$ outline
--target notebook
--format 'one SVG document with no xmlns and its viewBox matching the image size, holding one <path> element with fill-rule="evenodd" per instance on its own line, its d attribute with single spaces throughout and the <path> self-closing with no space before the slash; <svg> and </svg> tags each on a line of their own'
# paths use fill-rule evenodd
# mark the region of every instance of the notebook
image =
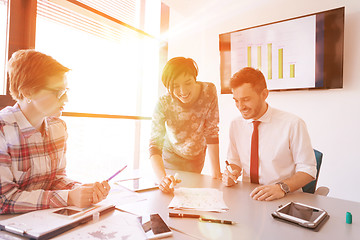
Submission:
<svg viewBox="0 0 360 240">
<path fill-rule="evenodd" d="M 115 209 L 115 206 L 111 205 L 94 205 L 90 207 L 83 209 L 71 206 L 72 207 L 55 208 L 30 212 L 15 217 L 0 221 L 0 230 L 6 231 L 32 239 L 48 239 L 53 237 L 78 226 L 79 225 L 87 222 L 93 220 L 93 215 L 98 213 L 102 215 Z"/>
</svg>

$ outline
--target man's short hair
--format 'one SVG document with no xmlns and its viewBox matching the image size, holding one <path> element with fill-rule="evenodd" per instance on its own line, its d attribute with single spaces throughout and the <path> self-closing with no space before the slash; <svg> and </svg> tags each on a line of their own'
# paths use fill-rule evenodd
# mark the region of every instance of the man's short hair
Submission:
<svg viewBox="0 0 360 240">
<path fill-rule="evenodd" d="M 198 67 L 196 63 L 193 59 L 189 58 L 181 57 L 177 57 L 170 59 L 166 64 L 163 70 L 162 75 L 162 81 L 164 85 L 172 95 L 173 89 L 173 80 L 183 74 L 187 74 L 194 77 L 195 81 L 196 80 L 198 73 Z"/>
<path fill-rule="evenodd" d="M 47 55 L 32 49 L 27 49 L 25 50 L 19 50 L 12 54 L 12 56 L 8 63 L 8 67 L 7 68 L 9 76 L 10 82 L 9 90 L 11 95 L 14 100 L 20 100 L 24 99 L 24 93 L 28 94 L 35 93 L 45 87 L 48 83 L 48 78 L 50 77 L 63 75 L 71 69 L 64 66 L 51 57 Z"/>
<path fill-rule="evenodd" d="M 255 90 L 259 93 L 264 89 L 268 88 L 264 76 L 260 70 L 252 68 L 253 67 L 245 67 L 240 70 L 234 74 L 230 80 L 230 85 L 231 89 L 234 89 L 246 83 L 250 83 Z"/>
</svg>

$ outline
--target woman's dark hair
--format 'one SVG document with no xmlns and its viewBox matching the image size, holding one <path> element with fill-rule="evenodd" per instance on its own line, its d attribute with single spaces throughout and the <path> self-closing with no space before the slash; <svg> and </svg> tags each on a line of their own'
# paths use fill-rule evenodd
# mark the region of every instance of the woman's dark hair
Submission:
<svg viewBox="0 0 360 240">
<path fill-rule="evenodd" d="M 196 80 L 198 73 L 198 67 L 196 63 L 193 59 L 189 58 L 181 57 L 177 57 L 170 59 L 166 64 L 163 70 L 162 75 L 162 81 L 164 85 L 172 95 L 173 89 L 173 80 L 179 76 L 183 74 L 187 74 L 194 77 L 195 81 Z"/>
</svg>

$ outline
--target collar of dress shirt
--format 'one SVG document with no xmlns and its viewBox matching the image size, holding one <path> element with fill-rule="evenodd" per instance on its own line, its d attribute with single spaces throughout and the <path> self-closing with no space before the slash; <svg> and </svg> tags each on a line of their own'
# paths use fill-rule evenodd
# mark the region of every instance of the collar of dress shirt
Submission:
<svg viewBox="0 0 360 240">
<path fill-rule="evenodd" d="M 244 120 L 246 121 L 246 122 L 250 124 L 251 123 L 254 121 L 266 122 L 270 122 L 271 121 L 272 109 L 268 103 L 267 105 L 267 109 L 265 113 L 258 119 L 257 120 L 251 119 Z"/>
<path fill-rule="evenodd" d="M 38 132 L 30 123 L 25 116 L 21 110 L 17 102 L 14 106 L 13 113 L 17 124 L 18 124 L 20 132 L 22 133 L 25 138 L 27 138 Z M 45 125 L 44 129 L 45 134 L 47 133 L 48 129 L 48 125 L 46 119 L 45 120 Z"/>
</svg>

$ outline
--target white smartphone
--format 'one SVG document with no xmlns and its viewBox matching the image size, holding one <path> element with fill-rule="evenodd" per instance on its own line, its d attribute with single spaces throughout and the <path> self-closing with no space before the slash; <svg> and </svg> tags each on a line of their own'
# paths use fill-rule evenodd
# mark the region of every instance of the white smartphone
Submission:
<svg viewBox="0 0 360 240">
<path fill-rule="evenodd" d="M 150 220 L 151 230 L 146 233 L 147 239 L 155 239 L 167 237 L 172 235 L 172 231 L 171 230 L 163 220 L 159 214 L 151 214 L 150 216 Z"/>
<path fill-rule="evenodd" d="M 294 202 L 289 202 L 272 213 L 272 216 L 292 222 L 304 227 L 311 228 L 316 228 L 322 220 L 324 220 L 328 214 L 325 210 L 315 207 L 300 203 Z"/>
</svg>

